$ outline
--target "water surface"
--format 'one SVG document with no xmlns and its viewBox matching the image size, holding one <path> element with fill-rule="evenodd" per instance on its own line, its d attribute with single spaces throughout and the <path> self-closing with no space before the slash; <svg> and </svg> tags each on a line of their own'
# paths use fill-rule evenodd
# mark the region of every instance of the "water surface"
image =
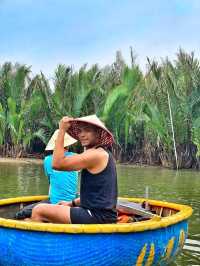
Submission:
<svg viewBox="0 0 200 266">
<path fill-rule="evenodd" d="M 149 198 L 168 201 L 185 204 L 192 206 L 194 210 L 194 212 L 189 224 L 189 236 L 183 252 L 172 265 L 186 266 L 191 265 L 200 265 L 200 213 L 199 209 L 200 193 L 200 173 L 195 171 L 184 170 L 177 172 L 173 170 L 161 169 L 163 168 L 145 167 L 118 166 L 118 174 L 119 196 L 134 197 L 144 197 L 145 193 L 145 188 L 149 186 Z M 42 165 L 31 163 L 10 163 L 0 162 L 0 198 L 14 197 L 17 196 L 47 194 L 48 190 L 48 183 L 47 179 L 44 175 Z"/>
</svg>

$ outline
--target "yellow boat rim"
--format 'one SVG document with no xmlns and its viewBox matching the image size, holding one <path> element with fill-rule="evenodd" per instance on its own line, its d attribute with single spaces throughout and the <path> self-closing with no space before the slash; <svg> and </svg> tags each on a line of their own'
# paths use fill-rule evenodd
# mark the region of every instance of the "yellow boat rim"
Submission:
<svg viewBox="0 0 200 266">
<path fill-rule="evenodd" d="M 18 220 L 0 218 L 0 227 L 3 227 L 16 229 L 34 231 L 40 231 L 56 233 L 85 233 L 89 234 L 100 233 L 125 233 L 146 231 L 150 230 L 154 230 L 166 227 L 180 222 L 187 219 L 191 216 L 192 212 L 192 208 L 186 205 L 182 205 L 163 201 L 151 200 L 143 198 L 122 198 L 134 202 L 141 203 L 146 200 L 149 204 L 157 206 L 170 208 L 178 211 L 177 213 L 172 215 L 168 217 L 162 217 L 159 221 L 153 218 L 149 220 L 140 222 L 129 223 L 111 224 L 94 224 L 90 225 L 86 224 L 57 224 L 49 223 L 29 222 Z M 49 198 L 43 195 L 41 196 L 30 196 L 20 197 L 5 199 L 0 199 L 0 206 L 6 205 L 23 202 L 30 202 L 43 200 Z"/>
</svg>

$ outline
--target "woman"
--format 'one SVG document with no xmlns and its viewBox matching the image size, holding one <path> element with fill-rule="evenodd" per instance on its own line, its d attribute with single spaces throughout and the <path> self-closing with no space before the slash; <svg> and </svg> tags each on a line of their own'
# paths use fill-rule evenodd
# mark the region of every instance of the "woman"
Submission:
<svg viewBox="0 0 200 266">
<path fill-rule="evenodd" d="M 45 156 L 44 163 L 43 165 L 45 174 L 48 178 L 49 184 L 49 199 L 41 201 L 42 202 L 32 204 L 25 207 L 23 209 L 16 213 L 15 218 L 20 219 L 31 218 L 33 208 L 39 204 L 44 203 L 48 203 L 55 204 L 61 201 L 69 201 L 75 199 L 77 194 L 78 180 L 78 171 L 57 171 L 52 168 L 52 162 L 53 158 L 52 154 L 55 147 L 55 143 L 59 130 L 56 130 L 50 139 L 45 149 L 47 156 Z M 72 145 L 78 141 L 72 138 L 69 134 L 65 133 L 64 140 L 64 156 L 71 156 L 76 154 L 68 151 L 68 147 Z"/>
<path fill-rule="evenodd" d="M 48 153 L 44 160 L 44 170 L 45 174 L 48 178 L 49 182 L 49 199 L 50 203 L 55 204 L 61 201 L 68 201 L 72 200 L 76 198 L 78 183 L 78 172 L 76 171 L 57 171 L 52 168 L 53 155 L 53 151 L 55 147 L 55 143 L 58 135 L 59 130 L 56 130 L 49 141 L 45 149 L 46 153 Z M 72 152 L 68 152 L 69 146 L 70 146 L 77 142 L 77 141 L 66 133 L 65 132 L 64 141 L 64 155 L 67 156 L 72 156 L 76 154 Z"/>
<path fill-rule="evenodd" d="M 115 163 L 112 155 L 109 149 L 114 141 L 112 134 L 110 132 L 98 118 L 95 115 L 75 119 L 67 117 L 62 118 L 59 125 L 59 131 L 53 155 L 53 169 L 65 171 L 82 170 L 81 177 L 81 181 L 80 198 L 67 202 L 62 202 L 58 205 L 40 204 L 33 209 L 31 220 L 43 222 L 68 223 L 78 224 L 113 223 L 117 221 L 117 213 L 116 209 L 117 197 L 117 177 Z M 65 158 L 64 153 L 63 144 L 65 132 L 68 132 L 73 138 L 78 139 L 85 150 L 83 153 Z"/>
</svg>

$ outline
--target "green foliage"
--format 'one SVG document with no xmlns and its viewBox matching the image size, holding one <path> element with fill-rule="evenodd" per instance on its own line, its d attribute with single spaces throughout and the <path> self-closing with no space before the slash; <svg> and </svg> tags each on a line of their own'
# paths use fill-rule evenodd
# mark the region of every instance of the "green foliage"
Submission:
<svg viewBox="0 0 200 266">
<path fill-rule="evenodd" d="M 199 117 L 194 121 L 192 131 L 192 138 L 193 142 L 196 146 L 197 148 L 197 152 L 196 156 L 199 157 L 200 157 L 200 117 Z"/>
<path fill-rule="evenodd" d="M 78 70 L 74 70 L 71 66 L 59 65 L 55 71 L 53 79 L 53 86 L 50 86 L 49 82 L 42 72 L 34 77 L 30 77 L 31 71 L 30 67 L 24 65 L 5 63 L 0 68 L 0 146 L 6 145 L 15 150 L 15 155 L 27 150 L 30 145 L 34 145 L 34 140 L 38 139 L 45 144 L 58 125 L 59 120 L 65 115 L 77 117 L 95 113 L 102 119 L 113 133 L 116 141 L 115 149 L 119 160 L 131 160 L 136 154 L 145 162 L 146 147 L 155 153 L 154 157 L 158 156 L 161 160 L 173 165 L 173 144 L 172 127 L 169 112 L 168 93 L 170 98 L 172 115 L 176 144 L 179 149 L 186 144 L 194 144 L 198 148 L 197 156 L 200 156 L 200 65 L 193 53 L 189 54 L 180 49 L 174 62 L 170 62 L 167 58 L 158 63 L 147 58 L 148 65 L 147 74 L 143 75 L 135 61 L 132 49 L 131 50 L 131 66 L 127 66 L 120 52 L 117 52 L 115 61 L 112 65 L 101 68 L 97 65 L 89 67 L 85 64 Z M 183 153 L 179 152 L 178 156 L 180 160 Z"/>
<path fill-rule="evenodd" d="M 4 142 L 5 135 L 3 134 L 5 134 L 6 122 L 6 117 L 5 112 L 3 108 L 1 102 L 0 104 L 0 144 L 1 146 Z"/>
</svg>

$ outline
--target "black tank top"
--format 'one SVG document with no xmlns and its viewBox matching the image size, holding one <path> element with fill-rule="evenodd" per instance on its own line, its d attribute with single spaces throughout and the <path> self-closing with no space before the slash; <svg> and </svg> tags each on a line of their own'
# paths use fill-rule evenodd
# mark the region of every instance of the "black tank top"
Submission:
<svg viewBox="0 0 200 266">
<path fill-rule="evenodd" d="M 102 222 L 116 222 L 117 214 L 116 210 L 117 196 L 117 174 L 114 159 L 111 152 L 106 150 L 108 152 L 109 156 L 108 162 L 106 168 L 102 172 L 95 174 L 90 173 L 86 168 L 82 170 L 81 178 L 80 197 L 80 203 L 81 207 L 88 209 L 93 211 L 94 215 Z"/>
</svg>

